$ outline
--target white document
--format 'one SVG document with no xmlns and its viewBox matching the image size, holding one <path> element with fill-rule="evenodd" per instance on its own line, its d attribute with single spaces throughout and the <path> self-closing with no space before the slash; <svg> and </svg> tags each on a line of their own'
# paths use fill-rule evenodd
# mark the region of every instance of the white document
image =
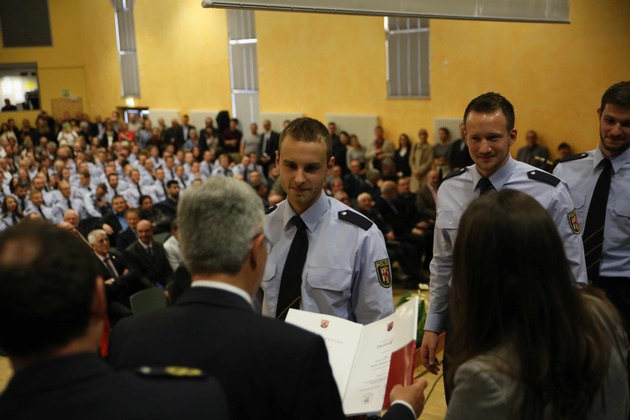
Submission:
<svg viewBox="0 0 630 420">
<path fill-rule="evenodd" d="M 333 316 L 291 309 L 288 313 L 286 321 L 323 337 L 326 344 L 330 363 L 343 403 L 343 407 L 345 415 L 352 415 L 380 411 L 384 402 L 392 352 L 396 350 L 395 345 L 405 345 L 411 338 L 415 343 L 415 336 L 410 331 L 417 329 L 417 309 L 418 301 L 417 296 L 398 308 L 395 314 L 365 326 Z M 400 324 L 400 328 L 394 328 L 394 323 Z"/>
</svg>

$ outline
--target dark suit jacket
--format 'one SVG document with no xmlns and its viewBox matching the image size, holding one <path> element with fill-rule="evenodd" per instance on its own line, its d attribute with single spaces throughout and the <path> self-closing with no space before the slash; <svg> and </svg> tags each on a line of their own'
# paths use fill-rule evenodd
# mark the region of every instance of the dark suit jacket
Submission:
<svg viewBox="0 0 630 420">
<path fill-rule="evenodd" d="M 175 201 L 167 197 L 165 200 L 155 204 L 154 208 L 160 211 L 171 220 L 175 218 L 177 214 L 177 207 L 178 203 Z"/>
<path fill-rule="evenodd" d="M 228 411 L 224 394 L 215 379 L 181 378 L 160 373 L 154 369 L 148 373 L 114 372 L 94 353 L 83 353 L 74 355 L 42 361 L 16 371 L 7 388 L 0 398 L 0 412 L 3 418 L 17 420 L 51 418 L 51 409 L 63 419 L 122 420 L 151 419 L 228 419 Z"/>
<path fill-rule="evenodd" d="M 420 213 L 423 217 L 427 219 L 431 219 L 435 220 L 436 216 L 436 204 L 435 200 L 431 191 L 427 185 L 425 185 L 418 191 L 417 196 L 417 206 Z"/>
<path fill-rule="evenodd" d="M 123 230 L 122 225 L 121 225 L 117 215 L 112 211 L 106 214 L 101 220 L 103 224 L 108 224 L 112 228 L 114 232 L 110 239 L 110 243 L 115 246 L 116 243 L 117 234 Z"/>
<path fill-rule="evenodd" d="M 280 134 L 272 130 L 268 141 L 264 149 L 262 149 L 264 141 L 264 133 L 260 135 L 260 149 L 259 156 L 266 154 L 275 162 L 276 151 L 278 150 L 279 144 Z"/>
<path fill-rule="evenodd" d="M 459 139 L 454 141 L 451 147 L 449 159 L 450 165 L 452 170 L 460 169 L 467 166 L 471 165 L 474 163 L 470 155 L 469 150 L 463 139 Z"/>
<path fill-rule="evenodd" d="M 176 304 L 168 308 L 121 320 L 113 330 L 109 343 L 110 363 L 117 368 L 130 368 L 143 365 L 157 365 L 172 364 L 198 367 L 219 380 L 227 397 L 231 419 L 318 420 L 344 419 L 339 393 L 330 368 L 326 348 L 322 338 L 291 325 L 256 314 L 244 299 L 228 291 L 203 287 L 192 287 L 185 291 Z M 383 420 L 414 420 L 409 408 L 397 403 L 389 409 Z"/>
<path fill-rule="evenodd" d="M 351 173 L 344 175 L 344 188 L 347 193 L 349 197 L 354 199 L 357 198 L 365 181 L 362 176 L 357 176 Z"/>
<path fill-rule="evenodd" d="M 174 144 L 176 150 L 183 146 L 185 141 L 183 133 L 183 129 L 182 126 L 172 127 L 172 126 L 165 130 L 164 136 L 166 144 Z"/>
<path fill-rule="evenodd" d="M 413 225 L 406 215 L 404 209 L 397 206 L 395 201 L 389 203 L 380 196 L 375 202 L 375 207 L 385 220 L 393 229 L 396 236 L 412 233 L 411 232 Z"/>
<path fill-rule="evenodd" d="M 344 419 L 339 394 L 329 365 L 324 341 L 320 337 L 279 321 L 256 314 L 246 301 L 237 295 L 223 290 L 200 287 L 192 287 L 185 292 L 173 307 L 121 320 L 111 333 L 109 350 L 110 362 L 117 368 L 129 368 L 144 365 L 184 365 L 198 367 L 219 380 L 225 390 L 232 419 Z"/>
<path fill-rule="evenodd" d="M 137 276 L 142 284 L 145 288 L 160 285 L 164 287 L 172 280 L 172 270 L 168 262 L 163 245 L 154 241 L 152 243 L 152 247 L 154 255 L 153 261 L 139 241 L 134 241 L 126 250 L 124 254 L 132 268 L 132 273 Z"/>
<path fill-rule="evenodd" d="M 138 239 L 135 233 L 128 228 L 117 234 L 116 239 L 116 249 L 121 252 L 123 252 L 134 242 Z"/>
</svg>

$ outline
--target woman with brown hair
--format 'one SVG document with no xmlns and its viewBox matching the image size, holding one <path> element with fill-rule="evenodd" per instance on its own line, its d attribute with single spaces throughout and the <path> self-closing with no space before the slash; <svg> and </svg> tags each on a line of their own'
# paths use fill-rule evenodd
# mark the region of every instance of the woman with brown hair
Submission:
<svg viewBox="0 0 630 420">
<path fill-rule="evenodd" d="M 620 317 L 601 291 L 575 288 L 557 228 L 547 213 L 532 197 L 512 189 L 485 195 L 470 205 L 462 217 L 454 250 L 454 265 L 450 306 L 454 332 L 451 350 L 451 367 L 446 379 L 454 387 L 446 418 L 497 419 L 517 418 L 522 419 L 628 419 L 629 402 L 627 366 L 628 342 Z"/>
</svg>

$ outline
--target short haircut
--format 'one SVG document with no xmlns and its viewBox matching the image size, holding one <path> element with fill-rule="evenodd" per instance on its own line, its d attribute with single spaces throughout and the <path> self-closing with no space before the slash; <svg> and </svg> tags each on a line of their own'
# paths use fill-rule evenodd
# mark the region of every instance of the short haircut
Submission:
<svg viewBox="0 0 630 420">
<path fill-rule="evenodd" d="M 142 217 L 141 210 L 138 208 L 129 208 L 126 213 L 126 215 L 132 214 L 136 214 L 140 220 Z"/>
<path fill-rule="evenodd" d="M 326 152 L 327 160 L 329 160 L 332 155 L 332 141 L 327 128 L 320 121 L 306 117 L 304 117 L 295 119 L 288 124 L 281 133 L 278 150 L 281 151 L 281 146 L 285 138 L 288 136 L 297 141 L 308 142 L 324 142 L 326 147 Z"/>
<path fill-rule="evenodd" d="M 497 93 L 489 92 L 479 96 L 471 101 L 466 108 L 463 121 L 465 123 L 470 112 L 474 112 L 487 113 L 499 110 L 502 112 L 506 119 L 507 131 L 511 131 L 515 125 L 515 115 L 513 105 L 504 97 Z"/>
<path fill-rule="evenodd" d="M 602 96 L 600 109 L 603 111 L 605 107 L 605 105 L 609 103 L 618 106 L 622 108 L 630 108 L 630 81 L 626 81 L 617 83 L 609 87 Z"/>
<path fill-rule="evenodd" d="M 171 186 L 172 186 L 176 184 L 179 185 L 179 183 L 175 180 L 171 180 L 169 181 L 168 181 L 166 185 L 168 190 Z"/>
<path fill-rule="evenodd" d="M 8 229 L 0 234 L 0 345 L 10 356 L 27 357 L 44 355 L 85 334 L 89 322 L 97 272 L 94 255 L 86 245 L 69 232 L 47 223 L 25 221 Z"/>
<path fill-rule="evenodd" d="M 87 238 L 89 243 L 92 244 L 96 243 L 96 237 L 100 235 L 104 235 L 107 236 L 107 233 L 102 229 L 94 229 L 89 233 Z"/>
<path fill-rule="evenodd" d="M 214 177 L 200 185 L 186 189 L 179 202 L 177 216 L 179 227 L 178 231 L 181 253 L 186 266 L 192 274 L 210 275 L 219 273 L 234 274 L 238 273 L 251 247 L 252 238 L 263 231 L 263 223 L 264 213 L 262 201 L 252 188 L 246 183 L 230 177 Z"/>
</svg>

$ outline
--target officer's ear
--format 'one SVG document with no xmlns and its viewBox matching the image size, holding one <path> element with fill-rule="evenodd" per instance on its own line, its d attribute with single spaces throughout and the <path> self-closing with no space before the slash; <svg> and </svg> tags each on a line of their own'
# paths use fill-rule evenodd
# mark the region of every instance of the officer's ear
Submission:
<svg viewBox="0 0 630 420">
<path fill-rule="evenodd" d="M 517 130 L 518 129 L 514 128 L 508 133 L 509 135 L 509 145 L 510 147 L 513 146 L 516 141 L 517 137 Z"/>
</svg>

